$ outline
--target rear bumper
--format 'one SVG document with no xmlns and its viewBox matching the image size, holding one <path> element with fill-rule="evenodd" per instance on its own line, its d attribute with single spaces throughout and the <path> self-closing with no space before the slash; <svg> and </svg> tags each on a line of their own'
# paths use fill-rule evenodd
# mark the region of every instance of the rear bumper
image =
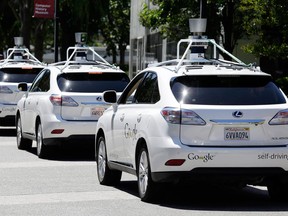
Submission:
<svg viewBox="0 0 288 216">
<path fill-rule="evenodd" d="M 15 119 L 16 109 L 16 105 L 0 104 L 0 126 L 15 126 Z"/>
<path fill-rule="evenodd" d="M 15 126 L 15 115 L 10 116 L 0 117 L 0 126 L 5 126 L 9 127 L 11 126 Z"/>
<path fill-rule="evenodd" d="M 253 183 L 264 182 L 273 177 L 278 176 L 288 176 L 288 145 L 283 143 L 283 146 L 277 146 L 237 147 L 210 147 L 204 146 L 194 147 L 183 145 L 176 139 L 170 139 L 162 140 L 159 138 L 154 140 L 150 139 L 148 147 L 151 170 L 153 180 L 158 181 L 177 181 L 182 178 L 187 178 L 194 177 L 198 179 L 226 180 L 248 182 Z M 164 165 L 168 160 L 184 160 L 183 165 Z"/>
<path fill-rule="evenodd" d="M 81 146 L 85 145 L 86 146 L 90 145 L 94 145 L 95 141 L 95 135 L 72 135 L 68 137 L 54 138 L 49 138 L 43 139 L 44 144 L 47 145 L 65 145 L 63 144 L 72 145 L 76 145 Z"/>
<path fill-rule="evenodd" d="M 197 168 L 190 171 L 184 172 L 157 172 L 151 173 L 153 180 L 157 182 L 179 182 L 180 180 L 189 181 L 206 182 L 221 183 L 237 185 L 235 184 L 241 184 L 245 185 L 246 184 L 267 186 L 273 179 L 286 179 L 288 182 L 288 172 L 280 168 L 266 167 L 258 168 L 260 167 L 254 167 L 246 168 L 248 167 L 240 168 L 215 168 L 217 167 L 210 168 Z"/>
<path fill-rule="evenodd" d="M 97 122 L 95 121 L 67 121 L 55 119 L 52 120 L 54 121 L 50 121 L 46 122 L 42 120 L 42 124 L 43 140 L 45 145 L 55 145 L 68 143 L 71 144 L 77 144 L 81 145 L 94 143 L 95 141 L 95 134 Z M 63 130 L 63 132 L 59 133 L 54 132 L 58 130 Z"/>
</svg>

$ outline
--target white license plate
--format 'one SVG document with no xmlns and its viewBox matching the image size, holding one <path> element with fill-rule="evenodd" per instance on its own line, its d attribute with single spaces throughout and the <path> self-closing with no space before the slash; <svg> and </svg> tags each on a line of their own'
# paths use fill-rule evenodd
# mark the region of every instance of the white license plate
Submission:
<svg viewBox="0 0 288 216">
<path fill-rule="evenodd" d="M 98 117 L 102 116 L 105 110 L 105 108 L 103 107 L 94 107 L 92 108 L 91 109 L 91 116 L 98 116 Z"/>
<path fill-rule="evenodd" d="M 250 128 L 246 127 L 226 127 L 224 130 L 224 139 L 227 140 L 250 140 Z"/>
</svg>

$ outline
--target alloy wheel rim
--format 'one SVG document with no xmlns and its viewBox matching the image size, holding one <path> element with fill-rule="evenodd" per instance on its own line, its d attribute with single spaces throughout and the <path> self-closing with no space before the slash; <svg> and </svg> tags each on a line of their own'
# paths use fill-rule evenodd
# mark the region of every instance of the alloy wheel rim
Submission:
<svg viewBox="0 0 288 216">
<path fill-rule="evenodd" d="M 17 123 L 17 127 L 16 131 L 17 135 L 17 144 L 19 147 L 20 143 L 21 138 L 22 140 L 21 124 L 20 119 L 18 119 Z"/>
<path fill-rule="evenodd" d="M 140 192 L 144 195 L 146 192 L 148 184 L 148 160 L 146 152 L 143 151 L 141 154 L 139 162 L 139 170 L 138 179 Z"/>
<path fill-rule="evenodd" d="M 42 144 L 42 130 L 41 132 L 42 128 L 41 130 L 41 125 L 38 126 L 37 135 L 37 150 L 38 156 L 41 152 Z"/>
<path fill-rule="evenodd" d="M 106 153 L 105 146 L 103 141 L 101 141 L 99 145 L 98 156 L 98 172 L 100 180 L 102 181 L 104 177 L 106 169 Z"/>
</svg>

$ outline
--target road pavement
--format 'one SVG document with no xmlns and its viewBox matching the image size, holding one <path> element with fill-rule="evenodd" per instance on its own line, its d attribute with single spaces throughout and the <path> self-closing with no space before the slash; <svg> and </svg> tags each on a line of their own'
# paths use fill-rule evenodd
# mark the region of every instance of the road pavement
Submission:
<svg viewBox="0 0 288 216">
<path fill-rule="evenodd" d="M 123 174 L 120 185 L 116 187 L 101 186 L 98 182 L 95 161 L 89 150 L 75 147 L 71 148 L 54 149 L 52 159 L 46 160 L 37 158 L 35 142 L 31 151 L 18 150 L 16 146 L 15 128 L 0 128 L 0 216 L 20 215 L 25 216 L 58 215 L 69 216 L 80 215 L 87 216 L 91 215 L 104 216 L 149 216 L 153 215 L 162 216 L 185 216 L 202 216 L 251 215 L 255 216 L 288 215 L 288 205 L 284 203 L 275 203 L 271 201 L 265 187 L 255 187 L 249 186 L 243 189 L 211 185 L 199 185 L 169 186 L 159 201 L 155 203 L 142 203 L 138 196 L 136 177 L 128 174 Z"/>
</svg>

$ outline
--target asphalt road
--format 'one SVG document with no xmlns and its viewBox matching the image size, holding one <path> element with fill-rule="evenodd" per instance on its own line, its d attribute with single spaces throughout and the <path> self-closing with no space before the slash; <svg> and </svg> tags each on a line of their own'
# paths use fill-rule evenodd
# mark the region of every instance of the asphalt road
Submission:
<svg viewBox="0 0 288 216">
<path fill-rule="evenodd" d="M 16 148 L 15 129 L 0 128 L 0 216 L 21 215 L 37 216 L 44 215 L 70 216 L 79 215 L 87 216 L 91 215 L 102 216 L 149 216 L 176 216 L 188 215 L 199 216 L 253 215 L 270 215 L 288 215 L 288 203 L 275 203 L 270 200 L 265 187 L 255 187 L 249 186 L 243 189 L 227 188 L 223 186 L 207 185 L 170 186 L 163 194 L 163 198 L 156 203 L 144 203 L 138 199 L 136 177 L 123 173 L 121 184 L 116 187 L 110 187 L 99 185 L 96 172 L 96 164 L 93 157 L 88 149 L 71 148 L 55 149 L 54 157 L 49 160 L 39 159 L 36 155 L 35 142 L 31 151 L 23 151 Z"/>
</svg>

